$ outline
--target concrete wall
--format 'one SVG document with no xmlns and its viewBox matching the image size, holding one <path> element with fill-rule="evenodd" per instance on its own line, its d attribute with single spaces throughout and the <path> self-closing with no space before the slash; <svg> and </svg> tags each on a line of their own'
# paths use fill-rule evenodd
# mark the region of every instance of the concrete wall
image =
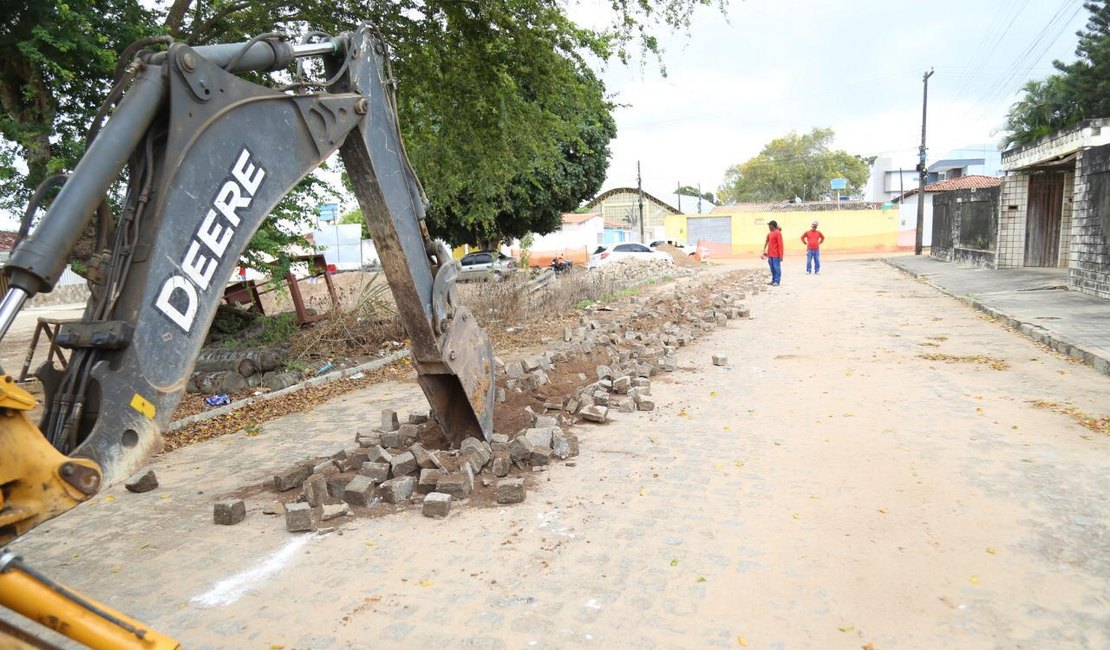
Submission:
<svg viewBox="0 0 1110 650">
<path fill-rule="evenodd" d="M 892 252 L 898 250 L 898 219 L 896 210 L 838 210 L 817 212 L 805 211 L 714 212 L 713 217 L 732 217 L 731 245 L 710 243 L 708 247 L 712 258 L 749 256 L 761 254 L 768 230 L 767 221 L 776 220 L 782 229 L 786 256 L 804 256 L 806 250 L 800 240 L 802 233 L 809 229 L 812 221 L 819 220 L 819 230 L 827 237 L 821 251 L 828 253 Z M 686 220 L 689 215 L 669 215 L 665 221 L 666 238 L 686 241 Z M 697 241 L 688 243 L 699 246 Z"/>
<path fill-rule="evenodd" d="M 1069 260 L 1069 287 L 1076 290 L 1103 298 L 1110 298 L 1110 144 L 1080 151 L 1077 162 L 1070 235 Z"/>
<path fill-rule="evenodd" d="M 1013 172 L 1002 179 L 1000 211 L 995 263 L 996 268 L 1015 268 L 1024 266 L 1024 255 L 1029 176 L 1020 172 Z"/>
<path fill-rule="evenodd" d="M 916 246 L 916 229 L 918 202 L 920 193 L 907 197 L 898 204 L 898 231 L 897 244 L 899 248 L 906 250 L 914 250 Z M 934 193 L 926 192 L 923 219 L 924 226 L 923 231 L 923 246 L 928 247 L 932 246 L 933 214 L 933 199 Z"/>
<path fill-rule="evenodd" d="M 989 248 L 975 248 L 961 242 L 962 235 L 969 206 L 973 204 L 985 204 L 996 235 L 989 245 L 997 247 L 997 232 L 999 220 L 999 206 L 1000 188 L 979 188 L 972 189 L 937 192 L 931 197 L 935 212 L 943 208 L 947 211 L 951 238 L 951 246 L 944 246 L 939 240 L 934 240 L 930 252 L 931 256 L 950 261 L 959 262 L 982 267 L 994 268 L 996 264 L 996 251 Z"/>
</svg>

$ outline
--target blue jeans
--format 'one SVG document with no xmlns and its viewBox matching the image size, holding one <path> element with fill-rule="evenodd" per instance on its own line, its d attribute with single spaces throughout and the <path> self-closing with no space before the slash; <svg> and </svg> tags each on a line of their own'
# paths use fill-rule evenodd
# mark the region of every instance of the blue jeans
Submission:
<svg viewBox="0 0 1110 650">
<path fill-rule="evenodd" d="M 811 261 L 814 272 L 820 272 L 820 253 L 819 249 L 812 249 L 814 250 L 807 249 L 806 266 L 806 271 L 808 274 L 811 270 Z"/>
<path fill-rule="evenodd" d="M 768 261 L 771 273 L 773 284 L 779 284 L 781 279 L 781 265 L 782 257 L 768 257 Z"/>
</svg>

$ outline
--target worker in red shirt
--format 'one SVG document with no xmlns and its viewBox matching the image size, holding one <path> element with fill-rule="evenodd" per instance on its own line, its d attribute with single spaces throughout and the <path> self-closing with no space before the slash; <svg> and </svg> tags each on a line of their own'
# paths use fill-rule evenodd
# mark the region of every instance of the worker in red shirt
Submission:
<svg viewBox="0 0 1110 650">
<path fill-rule="evenodd" d="M 806 273 L 810 274 L 812 265 L 813 273 L 816 274 L 820 272 L 820 254 L 819 245 L 825 241 L 824 235 L 818 230 L 818 221 L 813 221 L 811 225 L 811 230 L 804 233 L 801 237 L 801 242 L 806 245 L 807 250 L 806 265 Z"/>
<path fill-rule="evenodd" d="M 765 241 L 762 258 L 768 260 L 771 273 L 771 286 L 779 286 L 781 279 L 781 264 L 783 256 L 784 247 L 781 232 L 778 227 L 777 221 L 772 220 L 768 222 L 769 232 Z"/>
</svg>

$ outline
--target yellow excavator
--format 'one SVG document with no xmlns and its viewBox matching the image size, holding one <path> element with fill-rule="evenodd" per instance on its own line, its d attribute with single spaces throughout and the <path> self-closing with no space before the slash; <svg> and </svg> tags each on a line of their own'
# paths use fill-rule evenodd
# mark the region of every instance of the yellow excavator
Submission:
<svg viewBox="0 0 1110 650">
<path fill-rule="evenodd" d="M 47 363 L 36 373 L 44 389 L 43 415 L 37 427 L 28 416 L 36 400 L 0 370 L 0 545 L 132 475 L 162 448 L 162 435 L 181 397 L 224 290 L 246 246 L 273 208 L 300 180 L 338 150 L 351 181 L 411 342 L 411 358 L 435 419 L 449 441 L 491 436 L 494 399 L 494 360 L 490 340 L 454 290 L 459 267 L 443 244 L 430 238 L 424 219 L 426 201 L 401 139 L 386 43 L 370 24 L 336 36 L 314 34 L 298 44 L 271 32 L 240 43 L 194 47 L 174 42 L 162 51 L 139 51 L 109 94 L 101 115 L 109 115 L 33 231 L 18 243 L 4 269 L 8 290 L 0 301 L 0 341 L 27 300 L 54 287 L 82 235 L 95 231 L 95 252 L 87 264 L 91 295 L 81 319 L 61 324 L 55 340 L 71 354 L 64 371 Z M 6 548 L 0 550 L 0 604 L 92 648 L 176 648 L 179 643 L 48 578 Z M 286 70 L 299 70 L 288 85 L 268 88 L 238 75 Z M 0 640 L 35 648 L 33 635 L 7 622 L 0 624 Z M 323 79 L 305 80 L 301 72 L 307 56 L 323 61 Z M 34 194 L 23 220 L 30 224 L 48 187 Z M 117 215 L 108 198 L 114 187 L 123 198 Z"/>
</svg>

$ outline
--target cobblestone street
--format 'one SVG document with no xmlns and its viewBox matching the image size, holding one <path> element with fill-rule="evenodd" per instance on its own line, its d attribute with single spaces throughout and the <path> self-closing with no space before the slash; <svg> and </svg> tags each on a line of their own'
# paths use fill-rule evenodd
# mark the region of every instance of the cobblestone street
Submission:
<svg viewBox="0 0 1110 650">
<path fill-rule="evenodd" d="M 1082 426 L 1076 416 L 1110 416 L 1110 377 L 1061 357 L 878 261 L 827 261 L 820 276 L 806 276 L 797 257 L 786 259 L 782 284 L 749 299 L 753 319 L 730 324 L 679 351 L 679 371 L 654 378 L 655 411 L 616 415 L 609 425 L 578 425 L 582 455 L 538 473 L 525 502 L 515 506 L 456 507 L 445 521 L 423 518 L 417 508 L 375 519 L 347 519 L 334 533 L 295 535 L 248 497 L 246 521 L 231 528 L 211 524 L 213 501 L 307 455 L 351 447 L 356 427 L 371 427 L 381 410 L 427 408 L 416 385 L 383 384 L 334 400 L 322 408 L 269 422 L 257 436 L 238 434 L 175 451 L 154 462 L 162 488 L 138 496 L 116 486 L 12 545 L 32 566 L 179 639 L 186 648 L 556 648 L 560 647 L 637 648 L 1110 648 L 1110 438 Z M 728 366 L 711 366 L 713 354 L 728 355 Z"/>
</svg>

